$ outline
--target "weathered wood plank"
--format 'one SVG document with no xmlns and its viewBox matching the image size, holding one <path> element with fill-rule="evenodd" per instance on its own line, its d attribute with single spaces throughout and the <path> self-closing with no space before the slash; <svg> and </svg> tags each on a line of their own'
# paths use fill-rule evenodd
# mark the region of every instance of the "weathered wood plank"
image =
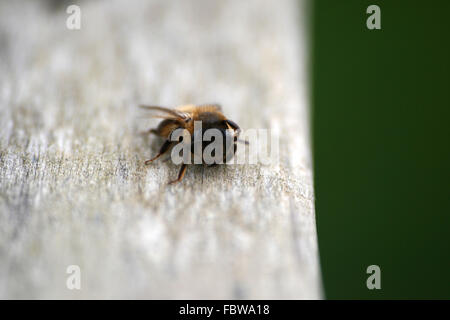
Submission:
<svg viewBox="0 0 450 320">
<path fill-rule="evenodd" d="M 167 1 L 137 2 L 109 1 L 81 2 L 82 28 L 77 31 L 67 30 L 65 8 L 50 1 L 46 7 L 33 2 L 6 2 L 0 6 L 0 298 L 321 298 L 308 132 L 304 38 L 299 20 L 300 11 L 295 1 L 254 1 Z M 167 187 L 166 182 L 177 175 L 177 167 L 169 162 L 159 162 L 147 167 L 142 162 L 156 152 L 157 142 L 138 134 L 155 123 L 141 117 L 136 107 L 141 102 L 171 106 L 187 103 L 220 102 L 229 116 L 244 128 L 270 128 L 279 135 L 281 159 L 278 164 L 189 168 L 183 184 Z M 67 290 L 67 265 L 80 265 L 82 276 L 82 290 Z"/>
</svg>

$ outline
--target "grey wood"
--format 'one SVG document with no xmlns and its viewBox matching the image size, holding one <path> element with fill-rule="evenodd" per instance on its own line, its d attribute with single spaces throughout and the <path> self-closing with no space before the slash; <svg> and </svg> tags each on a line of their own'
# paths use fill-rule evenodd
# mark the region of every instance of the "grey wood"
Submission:
<svg viewBox="0 0 450 320">
<path fill-rule="evenodd" d="M 304 6 L 294 1 L 91 1 L 81 2 L 81 30 L 66 29 L 66 2 L 9 1 L 0 3 L 0 298 L 179 298 L 317 299 L 322 297 L 316 234 L 309 135 L 307 66 Z M 226 114 L 243 128 L 268 128 L 279 138 L 280 158 L 279 163 L 189 168 L 182 184 L 167 187 L 167 182 L 176 176 L 178 168 L 167 160 L 144 166 L 144 161 L 156 153 L 160 142 L 139 132 L 157 124 L 137 109 L 139 103 L 175 106 L 182 104 L 220 102 Z M 68 265 L 78 265 L 81 270 L 81 290 L 69 290 L 66 285 Z"/>
</svg>

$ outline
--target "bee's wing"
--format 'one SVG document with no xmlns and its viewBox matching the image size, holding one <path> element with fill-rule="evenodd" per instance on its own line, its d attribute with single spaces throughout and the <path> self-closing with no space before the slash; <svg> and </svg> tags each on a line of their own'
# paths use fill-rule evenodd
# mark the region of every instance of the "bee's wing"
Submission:
<svg viewBox="0 0 450 320">
<path fill-rule="evenodd" d="M 190 119 L 190 114 L 186 112 L 178 111 L 180 110 L 171 109 L 159 106 L 140 105 L 141 108 L 146 110 L 157 111 L 164 113 L 164 116 L 158 115 L 153 116 L 157 118 L 162 118 L 178 120 L 186 121 Z"/>
</svg>

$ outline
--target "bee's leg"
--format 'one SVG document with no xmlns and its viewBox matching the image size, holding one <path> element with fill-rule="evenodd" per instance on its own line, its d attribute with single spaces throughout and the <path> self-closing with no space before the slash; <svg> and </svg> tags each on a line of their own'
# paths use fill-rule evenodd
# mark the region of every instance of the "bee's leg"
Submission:
<svg viewBox="0 0 450 320">
<path fill-rule="evenodd" d="M 179 123 L 175 120 L 171 119 L 165 119 L 156 127 L 158 128 L 152 128 L 141 133 L 146 135 L 151 134 L 162 137 L 167 137 L 170 132 L 175 129 L 179 127 Z"/>
<path fill-rule="evenodd" d="M 177 179 L 170 182 L 169 183 L 169 184 L 173 184 L 181 181 L 183 178 L 186 172 L 187 166 L 188 165 L 183 163 L 178 174 L 178 178 Z"/>
<path fill-rule="evenodd" d="M 168 150 L 172 143 L 172 141 L 166 140 L 163 145 L 162 145 L 158 154 L 153 158 L 145 161 L 145 165 L 147 165 L 158 158 L 162 155 Z"/>
</svg>

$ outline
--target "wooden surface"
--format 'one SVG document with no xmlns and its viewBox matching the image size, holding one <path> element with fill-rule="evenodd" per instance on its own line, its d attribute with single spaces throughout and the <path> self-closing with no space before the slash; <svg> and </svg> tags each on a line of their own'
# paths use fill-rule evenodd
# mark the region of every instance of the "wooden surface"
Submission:
<svg viewBox="0 0 450 320">
<path fill-rule="evenodd" d="M 317 247 L 309 140 L 304 23 L 301 6 L 295 1 L 204 1 L 97 1 L 81 2 L 82 18 L 81 30 L 66 29 L 66 5 L 58 2 L 10 1 L 0 3 L 0 298 L 239 298 L 290 299 L 322 297 Z M 136 106 L 141 103 L 175 106 L 179 104 L 221 102 L 226 114 L 243 128 L 269 128 L 280 138 L 280 162 L 269 165 L 245 165 L 189 168 L 183 183 L 171 187 L 165 184 L 177 174 L 178 168 L 169 161 L 144 166 L 143 161 L 156 153 L 160 141 L 140 135 L 139 131 L 155 125 L 154 121 L 142 116 Z M 81 291 L 66 288 L 67 265 L 79 265 L 81 269 Z"/>
</svg>

